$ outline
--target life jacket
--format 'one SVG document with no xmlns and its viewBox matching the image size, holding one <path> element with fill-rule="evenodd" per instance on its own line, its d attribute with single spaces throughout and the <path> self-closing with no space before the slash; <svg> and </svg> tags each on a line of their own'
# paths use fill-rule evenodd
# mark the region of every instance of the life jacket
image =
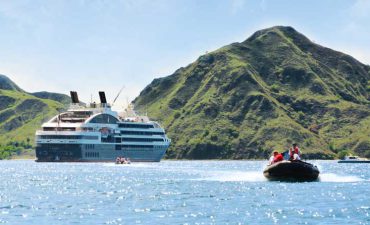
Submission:
<svg viewBox="0 0 370 225">
<path fill-rule="evenodd" d="M 282 154 L 279 154 L 275 156 L 273 160 L 273 162 L 277 162 L 285 160 L 284 159 L 284 158 Z"/>
<path fill-rule="evenodd" d="M 296 154 L 300 155 L 300 152 L 298 147 L 293 148 L 292 146 L 289 151 L 290 157 L 293 158 L 293 155 Z"/>
</svg>

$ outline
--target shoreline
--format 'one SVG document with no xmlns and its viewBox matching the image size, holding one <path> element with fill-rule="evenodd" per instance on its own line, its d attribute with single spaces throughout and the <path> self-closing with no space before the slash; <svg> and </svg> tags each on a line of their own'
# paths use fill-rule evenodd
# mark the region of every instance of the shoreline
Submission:
<svg viewBox="0 0 370 225">
<path fill-rule="evenodd" d="M 159 162 L 164 162 L 162 161 L 168 162 L 187 161 L 198 161 L 196 162 L 205 161 L 218 161 L 222 162 L 229 161 L 245 161 L 249 162 L 258 161 L 268 161 L 268 159 L 163 159 Z M 25 160 L 29 161 L 30 160 L 34 161 L 37 159 L 34 157 L 20 157 L 16 156 L 18 157 L 13 157 L 9 159 L 4 159 L 0 160 L 1 161 L 18 161 Z M 314 161 L 318 160 L 323 161 L 337 161 L 340 159 L 307 159 L 302 161 Z M 80 163 L 114 163 L 114 161 L 110 162 L 108 161 L 104 162 L 100 161 L 93 162 L 95 161 L 85 161 Z M 56 163 L 70 163 L 68 162 L 53 162 Z M 132 162 L 135 163 L 148 163 L 148 162 Z M 150 162 L 149 163 L 153 163 L 154 162 Z M 39 162 L 42 163 L 44 162 Z M 71 162 L 74 163 L 76 162 Z"/>
</svg>

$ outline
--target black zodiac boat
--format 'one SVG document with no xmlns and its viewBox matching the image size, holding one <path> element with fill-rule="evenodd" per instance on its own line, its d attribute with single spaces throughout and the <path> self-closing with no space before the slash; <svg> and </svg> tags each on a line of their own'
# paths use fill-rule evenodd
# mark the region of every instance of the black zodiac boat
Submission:
<svg viewBox="0 0 370 225">
<path fill-rule="evenodd" d="M 286 181 L 297 182 L 316 181 L 318 178 L 320 172 L 316 166 L 312 164 L 298 160 L 289 161 L 283 160 L 285 161 L 278 162 L 268 166 L 263 172 L 264 176 L 269 180 L 274 181 Z"/>
</svg>

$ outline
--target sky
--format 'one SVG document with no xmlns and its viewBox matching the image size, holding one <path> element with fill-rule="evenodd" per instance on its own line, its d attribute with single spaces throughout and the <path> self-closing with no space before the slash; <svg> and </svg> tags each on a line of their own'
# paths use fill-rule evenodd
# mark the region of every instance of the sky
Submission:
<svg viewBox="0 0 370 225">
<path fill-rule="evenodd" d="M 106 91 L 108 101 L 112 102 L 120 89 L 124 87 L 115 107 L 121 107 L 136 97 L 153 79 L 170 75 L 178 68 L 186 66 L 194 61 L 201 55 L 234 42 L 242 42 L 257 30 L 277 25 L 291 26 L 317 43 L 351 55 L 363 63 L 370 64 L 370 0 L 244 0 L 47 0 L 0 0 L 0 73 L 9 77 L 23 89 L 29 92 L 45 91 L 69 94 L 70 90 L 77 91 L 81 100 L 86 102 L 98 100 L 98 91 Z"/>
</svg>

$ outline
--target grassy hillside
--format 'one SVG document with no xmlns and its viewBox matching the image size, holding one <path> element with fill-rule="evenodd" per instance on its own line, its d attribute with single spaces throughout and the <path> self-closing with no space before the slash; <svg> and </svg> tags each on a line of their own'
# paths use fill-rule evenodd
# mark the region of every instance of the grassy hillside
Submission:
<svg viewBox="0 0 370 225">
<path fill-rule="evenodd" d="M 43 91 L 42 92 L 38 92 L 30 93 L 32 95 L 38 98 L 54 100 L 55 101 L 61 103 L 65 105 L 67 105 L 71 103 L 71 101 L 70 97 L 64 94 L 54 93 Z"/>
<path fill-rule="evenodd" d="M 280 150 L 285 149 L 293 142 L 299 142 L 306 157 L 319 158 L 334 158 L 339 151 L 348 150 L 364 156 L 370 157 L 370 67 L 359 62 L 351 56 L 317 45 L 290 27 L 273 27 L 255 33 L 244 42 L 231 44 L 213 52 L 201 56 L 196 61 L 167 77 L 156 79 L 141 92 L 134 102 L 137 110 L 148 113 L 153 119 L 160 121 L 167 130 L 173 142 L 167 156 L 169 158 L 264 158 L 274 149 Z"/>
<path fill-rule="evenodd" d="M 66 102 L 62 101 L 60 102 L 44 98 L 39 98 L 31 94 L 25 92 L 16 85 L 8 78 L 4 75 L 0 75 L 0 159 L 8 157 L 9 155 L 17 152 L 20 153 L 23 148 L 28 148 L 34 146 L 34 138 L 35 132 L 40 126 L 44 122 L 61 111 L 66 108 Z M 53 96 L 55 94 L 50 92 L 49 96 Z M 60 97 L 60 93 L 55 95 Z M 65 97 L 61 97 L 61 99 L 65 99 Z"/>
</svg>

